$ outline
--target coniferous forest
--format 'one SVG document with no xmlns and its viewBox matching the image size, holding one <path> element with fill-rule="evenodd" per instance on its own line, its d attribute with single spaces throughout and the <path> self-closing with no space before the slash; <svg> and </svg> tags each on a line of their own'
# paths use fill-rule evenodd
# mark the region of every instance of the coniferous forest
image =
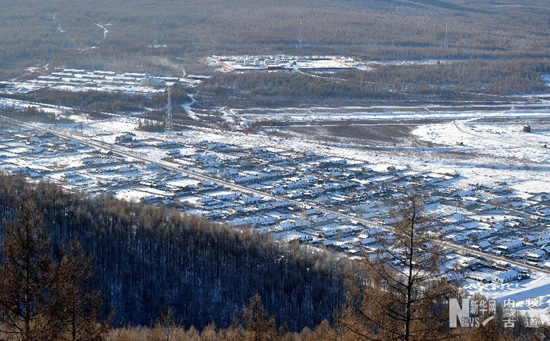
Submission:
<svg viewBox="0 0 550 341">
<path fill-rule="evenodd" d="M 250 229 L 236 229 L 209 222 L 201 217 L 187 216 L 175 210 L 118 200 L 110 197 L 91 198 L 65 190 L 51 183 L 30 183 L 20 176 L 0 175 L 0 216 L 3 229 L 14 217 L 22 199 L 30 197 L 43 217 L 44 225 L 49 234 L 54 259 L 62 254 L 62 246 L 77 238 L 85 252 L 92 253 L 95 276 L 92 281 L 94 289 L 102 292 L 104 317 L 114 310 L 113 325 L 152 325 L 159 316 L 170 308 L 174 315 L 174 319 L 201 329 L 213 321 L 220 327 L 229 326 L 233 317 L 240 316 L 242 308 L 254 293 L 259 294 L 267 311 L 290 330 L 300 330 L 306 326 L 313 327 L 325 319 L 329 319 L 343 301 L 343 261 L 336 259 L 327 252 L 313 251 L 295 244 L 283 245 Z"/>
</svg>

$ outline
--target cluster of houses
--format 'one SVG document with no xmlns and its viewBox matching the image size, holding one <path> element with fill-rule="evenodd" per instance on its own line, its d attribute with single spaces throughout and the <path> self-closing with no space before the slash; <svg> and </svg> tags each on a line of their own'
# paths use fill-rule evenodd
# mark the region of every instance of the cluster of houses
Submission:
<svg viewBox="0 0 550 341">
<path fill-rule="evenodd" d="M 354 69 L 359 67 L 358 62 L 352 58 L 340 56 L 299 56 L 277 55 L 257 55 L 253 56 L 247 55 L 241 56 L 213 56 L 208 59 L 209 63 L 214 66 L 221 66 L 222 70 L 228 72 L 274 71 L 288 71 L 297 70 L 313 72 L 330 72 L 344 70 Z"/>
<path fill-rule="evenodd" d="M 137 153 L 163 155 L 164 161 L 179 165 L 193 172 L 206 174 L 221 181 L 197 180 L 158 166 L 126 159 L 110 152 L 46 134 L 20 128 L 11 128 L 0 131 L 0 170 L 20 173 L 37 180 L 52 180 L 69 187 L 95 194 L 108 193 L 123 198 L 173 206 L 192 213 L 237 226 L 249 226 L 289 239 L 297 239 L 310 245 L 327 247 L 353 256 L 365 251 L 377 251 L 381 239 L 388 238 L 384 229 L 377 227 L 391 219 L 387 207 L 388 202 L 414 185 L 430 193 L 428 205 L 442 223 L 435 232 L 451 242 L 536 265 L 550 267 L 549 195 L 520 196 L 504 184 L 493 188 L 479 186 L 461 191 L 451 186 L 457 174 L 422 173 L 403 168 L 373 166 L 368 163 L 318 155 L 311 152 L 284 151 L 258 147 L 245 148 L 225 143 L 189 140 L 184 143 L 154 138 L 141 139 L 131 132 L 111 137 L 116 143 Z M 501 274 L 491 274 L 491 281 L 502 281 L 522 277 L 503 270 Z M 250 188 L 266 195 L 243 193 L 236 186 Z M 368 219 L 374 223 L 367 227 L 354 218 Z M 488 277 L 472 275 L 482 281 L 489 281 Z"/>
<path fill-rule="evenodd" d="M 120 72 L 96 70 L 72 69 L 65 68 L 61 70 L 52 72 L 46 75 L 39 75 L 34 82 L 42 86 L 57 87 L 74 87 L 94 89 L 98 89 L 102 88 L 150 92 L 154 92 L 154 89 L 160 89 L 156 91 L 163 91 L 167 84 L 180 83 L 187 80 L 176 76 L 152 75 L 144 73 L 128 72 Z"/>
<path fill-rule="evenodd" d="M 453 198 L 440 201 L 450 206 L 456 205 L 456 212 L 446 217 L 447 225 L 442 230 L 444 238 L 455 243 L 497 255 L 505 256 L 532 265 L 550 268 L 550 222 L 549 215 L 550 195 L 531 195 L 526 198 L 525 193 L 521 195 L 510 189 L 504 183 L 499 186 L 490 188 L 481 186 L 464 191 L 454 191 L 445 193 L 447 198 Z"/>
</svg>

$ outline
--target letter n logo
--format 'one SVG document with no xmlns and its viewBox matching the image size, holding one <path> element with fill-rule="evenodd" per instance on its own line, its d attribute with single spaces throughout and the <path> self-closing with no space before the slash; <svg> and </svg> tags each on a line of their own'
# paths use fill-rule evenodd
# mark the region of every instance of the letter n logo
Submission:
<svg viewBox="0 0 550 341">
<path fill-rule="evenodd" d="M 449 324 L 450 328 L 457 328 L 457 320 L 458 320 L 460 327 L 469 327 L 467 321 L 469 317 L 470 299 L 468 298 L 462 298 L 462 307 L 459 303 L 457 298 L 449 298 Z"/>
</svg>

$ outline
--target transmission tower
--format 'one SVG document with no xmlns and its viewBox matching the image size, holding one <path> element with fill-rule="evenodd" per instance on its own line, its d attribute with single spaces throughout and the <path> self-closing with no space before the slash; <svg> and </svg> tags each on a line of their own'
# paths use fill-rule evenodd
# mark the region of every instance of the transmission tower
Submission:
<svg viewBox="0 0 550 341">
<path fill-rule="evenodd" d="M 300 20 L 299 31 L 299 35 L 298 40 L 299 44 L 302 44 L 303 42 L 303 22 L 301 18 Z"/>
<path fill-rule="evenodd" d="M 447 49 L 448 47 L 448 24 L 446 23 L 445 35 L 444 42 L 444 48 Z"/>
<path fill-rule="evenodd" d="M 165 127 L 165 133 L 170 135 L 173 131 L 173 117 L 172 113 L 171 92 L 171 85 L 167 85 L 167 95 L 168 93 L 167 100 L 167 113 Z"/>
<path fill-rule="evenodd" d="M 157 20 L 155 17 L 154 28 L 154 37 L 153 48 L 156 48 L 158 46 L 157 33 Z"/>
</svg>

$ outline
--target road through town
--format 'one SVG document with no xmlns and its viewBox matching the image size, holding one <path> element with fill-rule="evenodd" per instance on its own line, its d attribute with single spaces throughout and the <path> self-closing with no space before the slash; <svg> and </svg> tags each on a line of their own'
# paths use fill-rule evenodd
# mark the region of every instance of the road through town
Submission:
<svg viewBox="0 0 550 341">
<path fill-rule="evenodd" d="M 77 141 L 84 145 L 110 151 L 115 154 L 149 164 L 154 163 L 165 169 L 178 172 L 187 177 L 201 181 L 207 181 L 233 190 L 243 194 L 257 196 L 278 201 L 286 201 L 297 207 L 304 209 L 313 209 L 326 214 L 330 214 L 357 222 L 369 228 L 379 228 L 387 232 L 391 233 L 391 228 L 381 225 L 369 220 L 339 211 L 326 208 L 316 203 L 312 203 L 291 199 L 264 191 L 259 190 L 240 185 L 218 178 L 185 169 L 179 164 L 160 159 L 153 156 L 141 153 L 137 153 L 131 149 L 118 145 L 95 140 L 91 138 L 75 134 L 70 130 L 61 129 L 57 127 L 53 128 L 45 125 L 25 122 L 4 116 L 0 115 L 0 118 L 11 123 L 40 131 L 45 133 L 49 133 L 66 140 L 72 140 Z M 502 264 L 507 264 L 528 270 L 541 273 L 550 274 L 550 269 L 538 267 L 505 257 L 473 249 L 469 247 L 458 245 L 442 240 L 434 240 L 434 244 L 461 254 L 473 256 L 485 260 Z"/>
</svg>

